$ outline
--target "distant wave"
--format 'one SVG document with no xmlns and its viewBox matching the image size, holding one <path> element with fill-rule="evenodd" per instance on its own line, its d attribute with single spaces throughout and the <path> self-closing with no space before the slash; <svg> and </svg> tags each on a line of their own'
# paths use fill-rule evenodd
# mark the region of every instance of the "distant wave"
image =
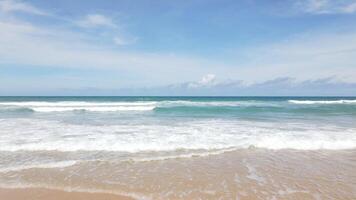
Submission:
<svg viewBox="0 0 356 200">
<path fill-rule="evenodd" d="M 178 100 L 167 100 L 163 101 L 143 101 L 109 102 L 111 101 L 103 102 L 79 101 L 60 101 L 56 102 L 44 101 L 10 102 L 0 102 L 0 109 L 3 110 L 12 112 L 13 111 L 26 112 L 30 111 L 39 112 L 57 112 L 80 111 L 105 112 L 143 111 L 150 111 L 155 110 L 159 112 L 174 111 L 184 112 L 207 111 L 209 112 L 213 110 L 222 112 L 227 111 L 251 111 L 253 112 L 257 110 L 266 111 L 280 111 L 292 104 L 308 105 L 315 104 L 356 104 L 356 100 L 299 100 L 277 101 L 240 100 L 236 101 L 200 101 Z"/>
<path fill-rule="evenodd" d="M 128 111 L 146 111 L 153 110 L 156 106 L 156 102 L 0 102 L 0 106 L 6 106 L 7 110 L 16 109 L 31 110 L 37 112 L 59 112 L 80 110 L 100 112 Z"/>
<path fill-rule="evenodd" d="M 211 107 L 209 106 L 216 107 L 234 107 L 238 106 L 242 107 L 249 106 L 277 106 L 279 105 L 274 102 L 265 102 L 252 100 L 238 101 L 189 101 L 180 100 L 176 101 L 163 101 L 158 103 L 159 107 L 177 107 L 182 106 L 201 107 Z"/>
<path fill-rule="evenodd" d="M 38 112 L 57 112 L 70 111 L 81 110 L 99 112 L 106 112 L 125 111 L 145 111 L 152 110 L 156 107 L 154 106 L 113 106 L 109 107 L 109 106 L 104 107 L 92 106 L 90 107 L 79 106 L 75 107 L 31 107 L 32 110 Z"/>
<path fill-rule="evenodd" d="M 0 102 L 0 108 L 9 110 L 22 111 L 27 110 L 38 112 L 60 112 L 81 110 L 85 111 L 104 112 L 127 111 L 148 111 L 153 110 L 156 108 L 164 108 L 187 107 L 238 107 L 261 106 L 279 106 L 275 103 L 266 102 L 250 101 L 187 101 L 179 100 L 177 101 L 152 101 L 144 102 L 146 101 L 138 102 L 85 102 L 73 101 L 51 102 L 42 102 L 38 101 L 28 102 Z"/>
<path fill-rule="evenodd" d="M 11 106 L 24 106 L 24 107 L 28 106 L 32 107 L 35 106 L 54 107 L 60 107 L 69 106 L 73 107 L 78 106 L 145 106 L 156 105 L 157 102 L 152 101 L 150 102 L 88 102 L 82 101 L 84 102 L 74 101 L 67 101 L 57 102 L 33 101 L 31 102 L 0 102 L 0 105 Z"/>
<path fill-rule="evenodd" d="M 297 104 L 356 104 L 356 100 L 289 100 L 288 102 L 290 103 Z"/>
</svg>

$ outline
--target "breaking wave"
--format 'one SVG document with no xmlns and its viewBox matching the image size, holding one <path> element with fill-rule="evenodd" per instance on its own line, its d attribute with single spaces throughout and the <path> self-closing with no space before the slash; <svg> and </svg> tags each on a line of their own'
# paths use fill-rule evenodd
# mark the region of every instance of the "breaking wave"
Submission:
<svg viewBox="0 0 356 200">
<path fill-rule="evenodd" d="M 274 149 L 294 149 L 305 150 L 328 149 L 349 149 L 356 148 L 356 130 L 353 128 L 335 126 L 325 124 L 322 128 L 318 124 L 308 123 L 295 123 L 261 122 L 230 120 L 218 120 L 202 119 L 197 121 L 177 122 L 172 121 L 168 124 L 125 124 L 107 125 L 103 126 L 86 124 L 82 125 L 69 123 L 35 119 L 14 119 L 0 121 L 1 130 L 0 131 L 0 151 L 38 151 L 45 150 L 50 151 L 54 150 L 61 151 L 106 151 L 129 152 L 133 153 L 137 152 L 154 151 L 175 151 L 180 149 L 195 150 L 211 150 L 231 148 L 248 148 L 252 146 L 259 148 Z"/>
<path fill-rule="evenodd" d="M 356 104 L 356 100 L 289 100 L 288 102 L 290 103 L 297 104 Z"/>
<path fill-rule="evenodd" d="M 127 111 L 146 111 L 153 110 L 156 106 L 156 102 L 0 102 L 0 106 L 5 107 L 9 110 L 14 109 L 28 109 L 37 112 L 57 112 L 72 111 L 81 110 L 99 112 L 104 112 Z"/>
</svg>

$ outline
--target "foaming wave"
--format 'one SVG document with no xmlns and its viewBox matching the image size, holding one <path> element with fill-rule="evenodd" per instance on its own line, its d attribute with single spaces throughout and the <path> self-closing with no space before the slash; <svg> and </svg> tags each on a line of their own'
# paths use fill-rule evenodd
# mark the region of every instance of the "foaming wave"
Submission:
<svg viewBox="0 0 356 200">
<path fill-rule="evenodd" d="M 17 102 L 0 102 L 0 108 L 9 111 L 23 111 L 46 112 L 56 112 L 79 111 L 108 112 L 127 111 L 148 111 L 153 110 L 156 108 L 169 108 L 167 109 L 178 107 L 195 107 L 199 108 L 206 107 L 238 107 L 261 106 L 274 106 L 272 107 L 281 106 L 275 102 L 263 102 L 251 100 L 252 101 L 194 101 L 174 100 L 172 101 L 152 101 L 130 102 L 87 102 L 83 101 L 81 102 L 77 101 L 43 102 L 39 101 Z"/>
<path fill-rule="evenodd" d="M 138 193 L 128 192 L 119 191 L 106 189 L 95 189 L 91 188 L 75 187 L 69 187 L 71 186 L 65 187 L 53 186 L 49 184 L 32 184 L 16 183 L 12 183 L 6 184 L 0 183 L 0 188 L 7 189 L 42 189 L 55 190 L 67 192 L 78 192 L 91 193 L 96 194 L 94 193 L 110 194 L 123 196 L 128 197 L 130 197 L 136 200 L 152 200 L 152 198 L 143 195 Z"/>
<path fill-rule="evenodd" d="M 106 112 L 125 111 L 147 111 L 152 110 L 156 107 L 154 106 L 101 106 L 93 107 L 95 106 L 88 107 L 82 106 L 79 106 L 75 107 L 34 107 L 30 108 L 34 111 L 39 112 L 56 112 L 73 111 L 80 110 L 98 112 Z"/>
<path fill-rule="evenodd" d="M 356 100 L 289 100 L 288 102 L 290 103 L 297 104 L 356 104 Z"/>
<path fill-rule="evenodd" d="M 77 164 L 78 161 L 69 160 L 67 161 L 62 161 L 46 163 L 33 164 L 17 166 L 2 168 L 0 168 L 0 173 L 4 173 L 8 172 L 19 171 L 36 168 L 63 168 L 72 166 L 76 164 Z"/>
<path fill-rule="evenodd" d="M 215 155 L 224 154 L 222 153 L 232 152 L 238 150 L 237 148 L 227 148 L 225 149 L 211 150 L 203 152 L 199 152 L 189 153 L 180 154 L 180 153 L 172 155 L 159 156 L 140 158 L 133 158 L 127 161 L 142 162 L 159 161 L 163 160 L 178 159 L 190 158 L 197 157 L 205 157 Z"/>
<path fill-rule="evenodd" d="M 356 129 L 325 124 L 299 123 L 258 122 L 234 120 L 208 120 L 210 119 L 181 122 L 172 122 L 168 125 L 160 124 L 121 124 L 103 126 L 70 124 L 63 122 L 29 119 L 11 119 L 0 121 L 0 151 L 43 151 L 41 150 L 51 151 L 55 150 L 64 152 L 77 151 L 103 151 L 126 152 L 132 153 L 153 151 L 154 152 L 185 150 L 204 150 L 209 151 L 230 148 L 248 148 L 252 146 L 259 148 L 276 149 L 293 149 L 306 150 L 329 149 L 351 149 L 356 148 Z"/>
<path fill-rule="evenodd" d="M 146 111 L 153 110 L 156 106 L 156 102 L 0 102 L 0 106 L 6 106 L 7 109 L 26 109 L 31 110 L 37 112 L 58 112 L 71 111 L 80 110 L 100 112 L 129 111 Z"/>
<path fill-rule="evenodd" d="M 224 107 L 247 106 L 278 106 L 278 104 L 277 103 L 269 102 L 264 102 L 252 100 L 242 101 L 191 101 L 177 100 L 175 101 L 163 101 L 158 103 L 159 107 L 172 107 L 187 106 L 206 107 L 212 106 L 217 107 Z"/>
<path fill-rule="evenodd" d="M 0 102 L 0 105 L 15 106 L 44 106 L 48 107 L 67 106 L 143 106 L 156 105 L 157 102 L 86 102 L 72 101 L 52 102 L 38 102 L 35 101 L 31 102 Z"/>
</svg>

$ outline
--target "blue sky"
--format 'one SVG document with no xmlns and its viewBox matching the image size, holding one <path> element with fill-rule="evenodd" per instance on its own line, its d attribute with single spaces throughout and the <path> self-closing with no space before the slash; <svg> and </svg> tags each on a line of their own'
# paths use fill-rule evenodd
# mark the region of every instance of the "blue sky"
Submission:
<svg viewBox="0 0 356 200">
<path fill-rule="evenodd" d="M 192 0 L 188 1 L 162 0 L 108 0 L 104 1 L 68 0 L 55 1 L 41 0 L 24 1 L 16 0 L 0 0 L 0 95 L 202 95 L 356 95 L 356 26 L 356 0 L 272 0 L 268 1 L 246 0 Z"/>
</svg>

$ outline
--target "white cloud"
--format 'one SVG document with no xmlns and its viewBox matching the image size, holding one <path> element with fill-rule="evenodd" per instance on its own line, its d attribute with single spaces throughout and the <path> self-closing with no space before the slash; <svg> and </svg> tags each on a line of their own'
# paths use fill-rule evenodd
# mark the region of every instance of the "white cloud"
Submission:
<svg viewBox="0 0 356 200">
<path fill-rule="evenodd" d="M 356 53 L 356 32 L 338 32 L 333 34 L 313 33 L 307 33 L 296 36 L 287 40 L 246 50 L 245 60 L 248 60 L 240 66 L 239 75 L 246 77 L 249 82 L 271 79 L 278 77 L 293 77 L 299 80 L 312 80 L 318 78 L 333 77 L 348 82 L 356 82 Z"/>
<path fill-rule="evenodd" d="M 127 43 L 123 38 L 119 37 L 114 37 L 114 39 L 113 39 L 115 44 L 120 45 L 118 46 L 122 45 L 126 45 Z"/>
<path fill-rule="evenodd" d="M 118 68 L 126 66 L 134 67 L 142 64 L 146 66 L 157 62 L 160 56 L 156 55 L 133 53 L 124 53 L 104 46 L 98 45 L 88 37 L 70 31 L 45 29 L 25 23 L 9 23 L 0 21 L 0 47 L 0 62 L 11 62 L 19 64 L 27 64 L 41 66 L 58 66 L 86 68 Z"/>
<path fill-rule="evenodd" d="M 92 28 L 93 27 L 108 27 L 113 28 L 117 27 L 116 25 L 111 18 L 107 17 L 103 15 L 97 14 L 88 14 L 85 18 L 77 22 L 78 25 L 84 27 Z"/>
<path fill-rule="evenodd" d="M 355 13 L 356 11 L 356 2 L 353 3 L 346 6 L 342 9 L 345 13 Z"/>
<path fill-rule="evenodd" d="M 304 12 L 312 14 L 351 14 L 356 12 L 356 0 L 302 0 L 296 2 L 297 7 L 303 11 Z"/>
<path fill-rule="evenodd" d="M 328 0 L 308 0 L 306 3 L 305 8 L 307 12 L 314 13 L 321 13 L 325 12 L 325 9 L 328 5 Z"/>
<path fill-rule="evenodd" d="M 20 21 L 0 20 L 0 65 L 20 65 L 42 67 L 58 67 L 73 68 L 92 69 L 115 70 L 126 71 L 132 75 L 139 76 L 147 76 L 147 78 L 138 80 L 136 79 L 128 80 L 133 85 L 144 84 L 157 85 L 163 82 L 167 83 L 187 79 L 191 79 L 195 77 L 205 69 L 209 69 L 211 66 L 203 60 L 186 56 L 181 56 L 168 53 L 159 53 L 131 52 L 116 49 L 114 45 L 104 44 L 100 43 L 95 36 L 91 36 L 81 33 L 73 32 L 67 29 L 58 29 L 38 26 Z M 179 71 L 179 73 L 172 74 L 173 71 Z"/>
<path fill-rule="evenodd" d="M 216 78 L 216 75 L 214 74 L 208 74 L 202 77 L 202 78 L 198 83 L 202 85 L 209 85 L 213 84 Z"/>
<path fill-rule="evenodd" d="M 78 21 L 74 21 L 74 23 L 81 27 L 86 28 L 110 28 L 111 33 L 108 34 L 113 35 L 117 35 L 112 38 L 114 44 L 120 46 L 129 45 L 135 43 L 138 39 L 135 37 L 122 36 L 122 34 L 118 34 L 119 30 L 117 28 L 119 27 L 114 23 L 113 19 L 110 18 L 106 16 L 98 14 L 90 14 L 86 16 L 85 15 L 84 19 Z"/>
<path fill-rule="evenodd" d="M 217 82 L 216 81 L 216 75 L 214 74 L 208 74 L 204 76 L 197 82 L 193 82 L 188 84 L 188 87 L 191 88 L 208 87 L 214 86 Z"/>
<path fill-rule="evenodd" d="M 134 37 L 135 38 L 126 38 L 117 36 L 113 38 L 114 43 L 119 46 L 134 44 L 136 41 L 137 43 L 138 38 Z"/>
<path fill-rule="evenodd" d="M 0 1 L 0 11 L 3 12 L 20 12 L 37 15 L 48 15 L 48 13 L 35 7 L 31 5 L 20 1 L 12 0 L 4 0 Z"/>
</svg>

